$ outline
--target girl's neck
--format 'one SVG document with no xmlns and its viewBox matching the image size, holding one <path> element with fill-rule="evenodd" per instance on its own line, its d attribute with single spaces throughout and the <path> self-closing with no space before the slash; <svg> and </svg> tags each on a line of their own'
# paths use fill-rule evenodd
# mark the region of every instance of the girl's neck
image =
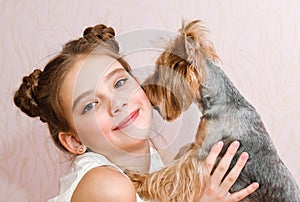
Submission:
<svg viewBox="0 0 300 202">
<path fill-rule="evenodd" d="M 149 141 L 146 141 L 145 144 L 138 149 L 134 151 L 129 152 L 123 151 L 119 153 L 116 155 L 111 155 L 109 159 L 109 160 L 123 170 L 128 169 L 133 171 L 144 172 L 149 172 L 150 166 L 150 146 Z"/>
</svg>

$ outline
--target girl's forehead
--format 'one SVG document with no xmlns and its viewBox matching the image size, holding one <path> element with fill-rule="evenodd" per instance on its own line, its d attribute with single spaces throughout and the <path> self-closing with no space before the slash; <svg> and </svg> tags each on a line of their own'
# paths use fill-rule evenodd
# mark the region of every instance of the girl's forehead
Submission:
<svg viewBox="0 0 300 202">
<path fill-rule="evenodd" d="M 124 69 L 122 65 L 117 61 L 117 59 L 110 56 L 104 55 L 98 55 L 94 54 L 89 56 L 85 59 L 83 59 L 77 62 L 76 66 L 72 74 L 73 74 L 72 78 L 73 82 L 73 90 L 75 90 L 75 92 L 79 92 L 95 88 L 101 81 L 101 84 L 104 80 L 103 78 L 107 77 L 110 73 L 117 69 L 123 68 Z"/>
<path fill-rule="evenodd" d="M 76 64 L 79 66 L 77 67 L 78 71 L 77 76 L 77 81 L 85 81 L 93 82 L 101 80 L 103 77 L 107 75 L 112 71 L 117 68 L 122 68 L 122 66 L 117 60 L 117 59 L 110 56 L 104 55 L 98 55 L 94 54 L 89 56 L 85 59 Z"/>
<path fill-rule="evenodd" d="M 118 61 L 117 59 L 107 55 L 101 55 L 93 54 L 91 55 L 90 55 L 82 62 L 80 71 L 84 73 L 85 72 L 91 72 L 91 71 L 99 73 L 103 76 L 116 67 L 116 66 L 121 65 Z"/>
</svg>

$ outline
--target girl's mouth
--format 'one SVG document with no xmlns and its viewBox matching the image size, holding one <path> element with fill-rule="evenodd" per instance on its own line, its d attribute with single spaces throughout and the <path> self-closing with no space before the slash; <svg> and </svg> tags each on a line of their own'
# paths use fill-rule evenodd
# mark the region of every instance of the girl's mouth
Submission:
<svg viewBox="0 0 300 202">
<path fill-rule="evenodd" d="M 138 109 L 134 111 L 129 114 L 129 116 L 128 116 L 123 120 L 119 123 L 117 127 L 113 129 L 113 131 L 118 130 L 124 129 L 125 128 L 133 123 L 139 115 L 139 109 Z"/>
</svg>

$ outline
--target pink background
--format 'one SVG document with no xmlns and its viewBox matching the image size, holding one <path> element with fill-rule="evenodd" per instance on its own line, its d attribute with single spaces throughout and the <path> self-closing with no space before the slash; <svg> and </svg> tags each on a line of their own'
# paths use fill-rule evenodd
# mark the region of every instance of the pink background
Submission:
<svg viewBox="0 0 300 202">
<path fill-rule="evenodd" d="M 246 98 L 253 104 L 260 114 L 280 154 L 300 185 L 300 129 L 300 104 L 300 0 L 220 0 L 206 1 L 202 0 L 192 1 L 124 1 L 118 0 L 72 1 L 37 1 L 1 0 L 0 5 L 0 27 L 1 33 L 0 72 L 0 110 L 0 201 L 45 201 L 58 192 L 58 181 L 60 176 L 68 170 L 69 161 L 67 157 L 57 150 L 51 140 L 45 125 L 34 119 L 30 119 L 13 106 L 12 95 L 19 85 L 23 76 L 28 74 L 35 68 L 42 68 L 51 56 L 59 51 L 64 43 L 69 40 L 81 36 L 84 28 L 101 22 L 113 26 L 119 34 L 150 28 L 175 32 L 180 26 L 182 18 L 187 19 L 202 19 L 204 24 L 211 32 L 212 40 L 223 63 L 223 68 L 227 74 Z M 193 107 L 174 123 L 166 125 L 163 132 L 171 143 L 171 147 L 174 151 L 183 143 L 191 140 L 198 118 L 197 108 Z M 139 59 L 135 64 L 149 65 L 146 61 Z M 147 52 L 143 52 L 151 64 L 155 57 L 148 57 Z"/>
</svg>

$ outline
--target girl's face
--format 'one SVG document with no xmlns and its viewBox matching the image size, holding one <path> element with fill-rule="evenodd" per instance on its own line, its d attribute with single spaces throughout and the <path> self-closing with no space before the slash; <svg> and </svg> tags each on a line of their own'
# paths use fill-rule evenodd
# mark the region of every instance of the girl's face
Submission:
<svg viewBox="0 0 300 202">
<path fill-rule="evenodd" d="M 117 155 L 120 151 L 134 153 L 140 149 L 144 149 L 149 134 L 152 121 L 152 108 L 150 103 L 144 92 L 137 81 L 131 76 L 117 60 L 109 56 L 93 54 L 89 56 L 85 59 L 79 60 L 76 64 L 66 76 L 64 80 L 60 94 L 64 111 L 71 126 L 82 143 L 93 151 L 107 156 L 116 154 Z"/>
</svg>

